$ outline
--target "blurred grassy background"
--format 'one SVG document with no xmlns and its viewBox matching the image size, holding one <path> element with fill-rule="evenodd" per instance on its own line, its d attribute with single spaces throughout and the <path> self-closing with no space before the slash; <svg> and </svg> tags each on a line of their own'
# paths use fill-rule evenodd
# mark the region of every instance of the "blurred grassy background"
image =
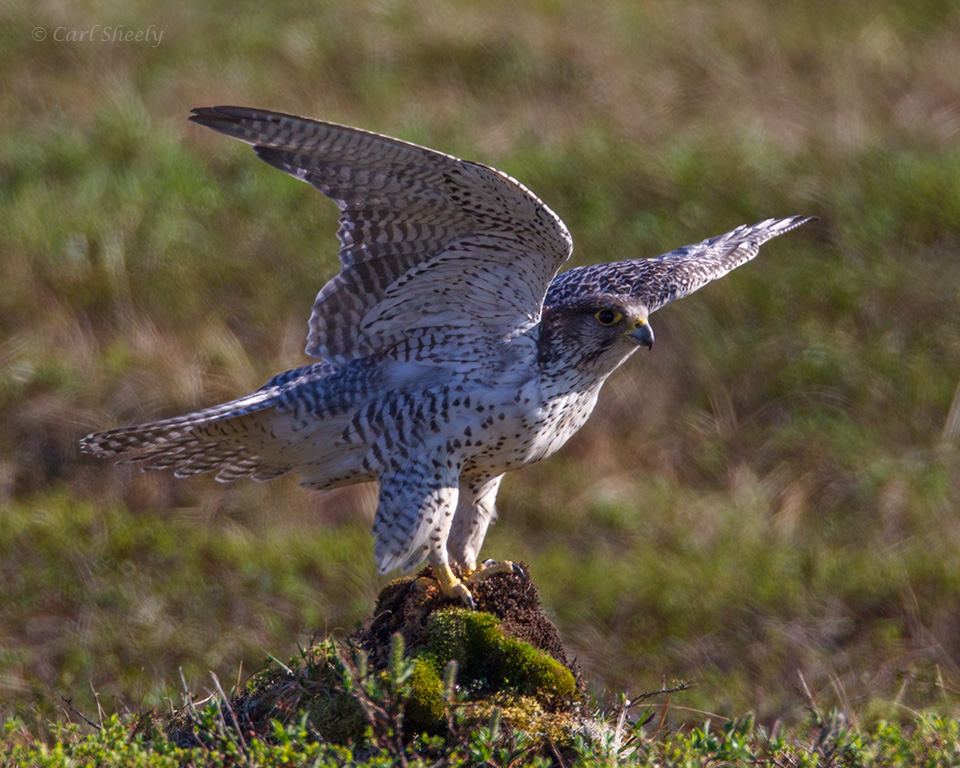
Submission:
<svg viewBox="0 0 960 768">
<path fill-rule="evenodd" d="M 289 479 L 232 486 L 131 471 L 79 457 L 76 440 L 88 431 L 176 414 L 248 392 L 277 372 L 302 363 L 306 321 L 315 292 L 336 272 L 335 207 L 313 190 L 258 162 L 248 148 L 186 123 L 190 107 L 232 102 L 316 116 L 394 135 L 501 168 L 532 188 L 565 219 L 576 239 L 575 264 L 652 255 L 770 216 L 817 214 L 822 220 L 767 246 L 758 261 L 654 317 L 658 346 L 634 359 L 609 381 L 593 420 L 558 456 L 506 478 L 485 555 L 527 560 L 563 633 L 600 694 L 658 688 L 662 677 L 696 678 L 700 687 L 673 704 L 730 716 L 752 708 L 766 719 L 799 711 L 798 670 L 821 703 L 844 706 L 852 716 L 931 704 L 960 712 L 960 260 L 960 7 L 948 0 L 779 3 L 774 0 L 573 2 L 207 2 L 190 7 L 154 0 L 0 5 L 0 448 L 0 714 L 51 713 L 66 695 L 82 708 L 134 709 L 178 699 L 179 666 L 193 687 L 254 670 L 269 653 L 283 660 L 316 631 L 347 631 L 369 614 L 378 587 L 368 532 L 376 499 L 372 486 L 324 495 L 303 492 Z M 102 36 L 151 28 L 160 41 L 104 42 Z M 90 41 L 61 39 L 97 25 Z"/>
</svg>

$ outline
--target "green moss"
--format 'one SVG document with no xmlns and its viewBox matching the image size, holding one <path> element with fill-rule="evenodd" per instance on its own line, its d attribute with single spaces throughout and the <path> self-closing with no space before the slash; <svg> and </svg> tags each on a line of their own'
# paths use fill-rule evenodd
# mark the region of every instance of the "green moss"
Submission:
<svg viewBox="0 0 960 768">
<path fill-rule="evenodd" d="M 354 689 L 353 681 L 345 679 L 344 652 L 335 642 L 326 640 L 293 657 L 285 666 L 274 660 L 249 679 L 242 694 L 233 703 L 241 719 L 257 728 L 272 720 L 286 724 L 306 718 L 312 728 L 321 735 L 324 741 L 339 745 L 355 744 L 362 741 L 368 720 Z"/>
<path fill-rule="evenodd" d="M 415 660 L 415 668 L 410 680 L 411 691 L 406 703 L 406 720 L 412 731 L 436 733 L 444 726 L 446 708 L 442 681 L 435 665 L 435 659 L 423 657 Z"/>
<path fill-rule="evenodd" d="M 576 693 L 575 681 L 571 672 L 553 658 L 525 643 L 511 638 L 504 638 L 502 645 L 502 667 L 505 683 L 514 682 L 518 691 L 526 694 L 541 696 L 545 693 L 560 697 L 574 697 Z"/>
<path fill-rule="evenodd" d="M 465 723 L 480 725 L 489 722 L 497 710 L 502 722 L 508 723 L 513 730 L 538 735 L 561 748 L 571 747 L 579 737 L 588 742 L 593 740 L 600 727 L 593 721 L 587 721 L 580 713 L 562 712 L 550 712 L 533 696 L 505 694 L 501 693 L 479 702 L 472 706 L 464 718 Z"/>
<path fill-rule="evenodd" d="M 432 614 L 427 627 L 427 650 L 438 665 L 437 672 L 451 659 L 455 659 L 459 666 L 458 684 L 463 691 L 480 693 L 506 690 L 544 700 L 556 697 L 576 697 L 576 685 L 572 673 L 556 660 L 525 642 L 507 636 L 502 632 L 499 621 L 493 615 L 457 608 L 451 608 Z"/>
<path fill-rule="evenodd" d="M 326 741 L 342 745 L 361 742 L 367 723 L 363 710 L 355 697 L 346 691 L 339 691 L 328 695 L 311 699 L 310 704 L 307 710 L 310 720 Z"/>
</svg>

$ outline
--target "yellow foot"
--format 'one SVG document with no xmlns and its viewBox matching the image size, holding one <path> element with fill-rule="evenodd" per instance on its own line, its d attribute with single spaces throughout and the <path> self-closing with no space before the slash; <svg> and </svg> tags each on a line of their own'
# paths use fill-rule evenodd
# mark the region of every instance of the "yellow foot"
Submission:
<svg viewBox="0 0 960 768">
<path fill-rule="evenodd" d="M 472 609 L 476 609 L 475 601 L 470 591 L 460 578 L 458 578 L 449 565 L 433 566 L 436 579 L 432 579 L 428 577 L 420 577 L 414 582 L 414 586 L 419 589 L 423 589 L 429 586 L 439 586 L 442 593 L 447 598 L 460 600 Z"/>
<path fill-rule="evenodd" d="M 435 579 L 424 577 L 418 578 L 414 583 L 415 588 L 422 589 L 432 586 L 438 586 L 445 597 L 461 601 L 472 609 L 476 610 L 476 605 L 470 590 L 467 585 L 475 585 L 488 578 L 500 574 L 516 573 L 525 578 L 524 570 L 510 561 L 497 562 L 492 560 L 487 560 L 475 570 L 467 574 L 464 580 L 459 579 L 449 565 L 434 566 Z"/>
<path fill-rule="evenodd" d="M 493 560 L 486 560 L 475 570 L 466 576 L 467 583 L 474 584 L 478 583 L 498 574 L 508 574 L 515 573 L 525 579 L 525 574 L 522 568 L 511 561 L 507 560 L 498 562 Z"/>
</svg>

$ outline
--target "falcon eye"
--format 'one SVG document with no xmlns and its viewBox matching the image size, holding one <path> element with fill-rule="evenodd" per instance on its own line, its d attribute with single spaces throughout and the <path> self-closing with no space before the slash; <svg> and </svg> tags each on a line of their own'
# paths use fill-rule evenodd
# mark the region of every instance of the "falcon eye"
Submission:
<svg viewBox="0 0 960 768">
<path fill-rule="evenodd" d="M 618 311 L 608 308 L 604 308 L 595 313 L 595 317 L 600 324 L 606 326 L 611 326 L 619 322 L 622 318 L 622 314 Z"/>
</svg>

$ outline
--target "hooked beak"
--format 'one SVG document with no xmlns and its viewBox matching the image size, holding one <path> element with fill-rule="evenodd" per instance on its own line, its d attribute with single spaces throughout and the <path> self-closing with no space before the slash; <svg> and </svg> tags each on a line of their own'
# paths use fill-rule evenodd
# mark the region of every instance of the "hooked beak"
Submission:
<svg viewBox="0 0 960 768">
<path fill-rule="evenodd" d="M 639 345 L 652 349 L 654 341 L 654 333 L 650 324 L 646 320 L 641 320 L 635 330 L 627 334 L 631 341 Z"/>
</svg>

